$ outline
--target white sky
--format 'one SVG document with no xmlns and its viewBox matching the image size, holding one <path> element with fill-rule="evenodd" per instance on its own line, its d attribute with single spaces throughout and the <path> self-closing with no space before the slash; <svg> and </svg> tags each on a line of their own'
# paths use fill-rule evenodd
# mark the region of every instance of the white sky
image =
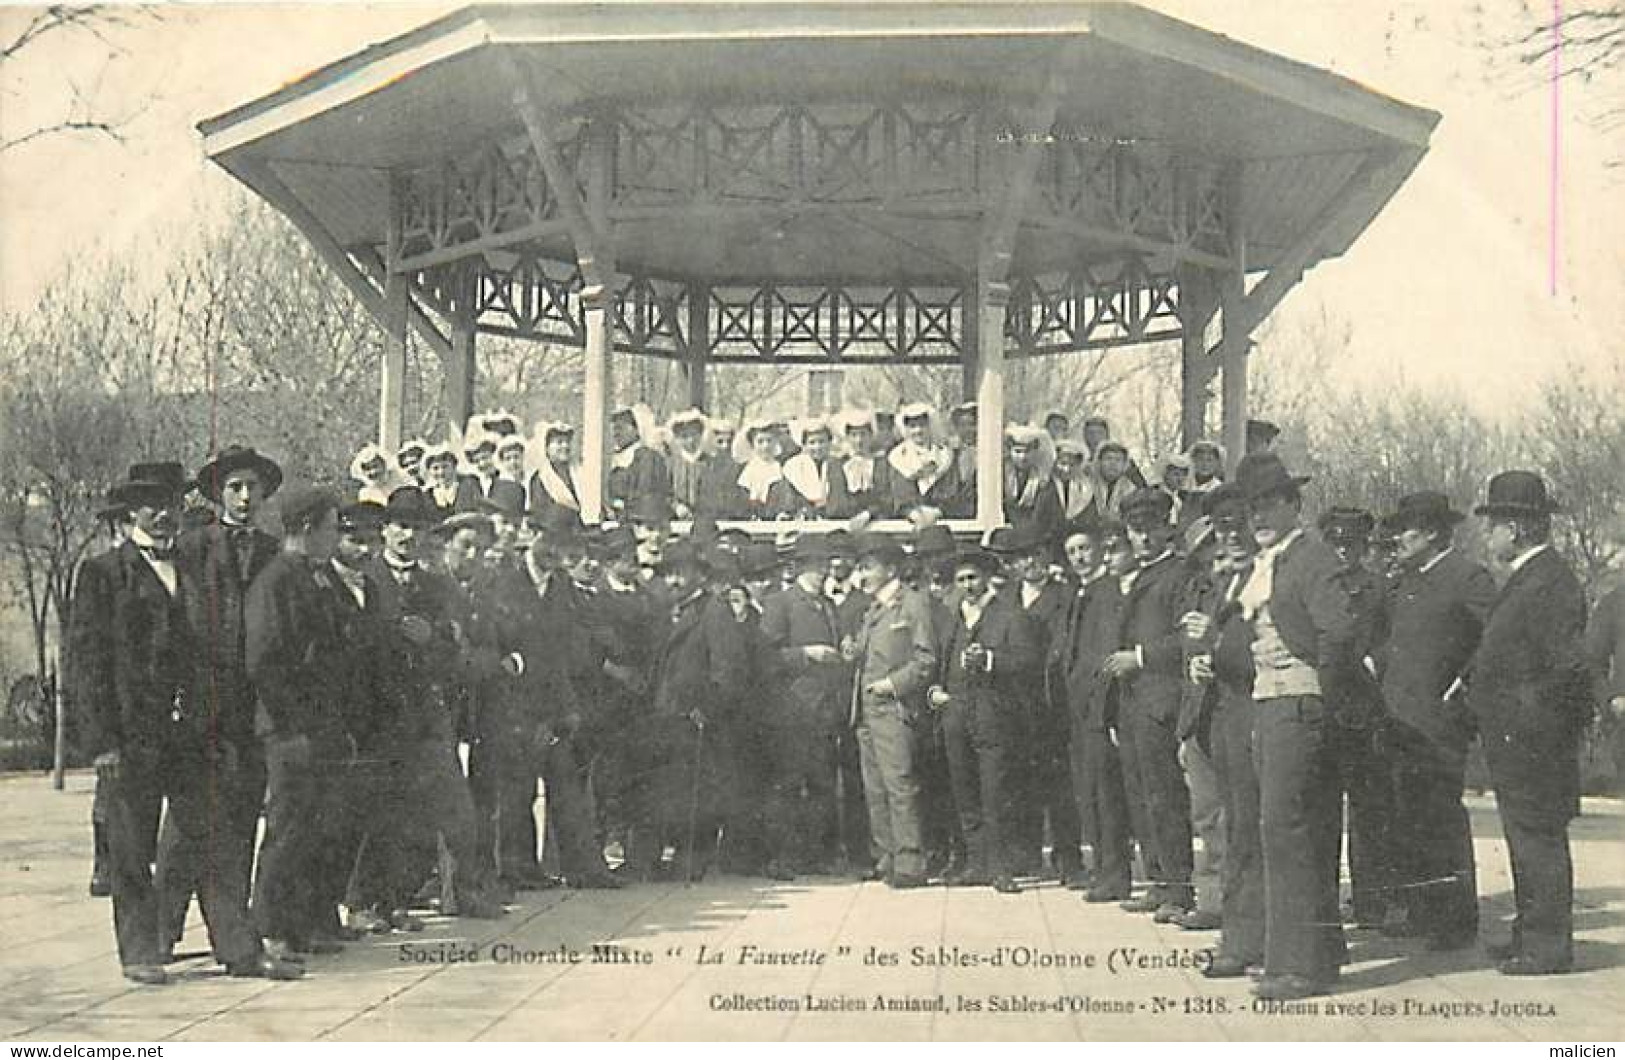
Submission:
<svg viewBox="0 0 1625 1060">
<path fill-rule="evenodd" d="M 1386 93 L 1443 113 L 1432 149 L 1417 171 L 1344 259 L 1317 266 L 1276 313 L 1285 327 L 1326 310 L 1353 321 L 1354 351 L 1344 371 L 1351 385 L 1405 385 L 1458 392 L 1484 411 L 1509 410 L 1541 380 L 1571 361 L 1621 361 L 1625 287 L 1625 122 L 1605 130 L 1595 118 L 1625 98 L 1619 83 L 1564 81 L 1561 87 L 1558 292 L 1547 290 L 1552 96 L 1548 85 L 1490 46 L 1527 30 L 1539 17 L 1517 0 L 1159 0 L 1150 6 L 1227 35 L 1348 76 Z M 413 27 L 456 5 L 352 4 L 199 4 L 172 7 L 108 34 L 108 42 L 74 31 L 46 39 L 0 70 L 0 129 L 8 136 L 60 115 L 75 85 L 105 110 L 130 115 L 123 145 L 92 137 L 52 138 L 0 154 L 0 309 L 26 309 L 45 284 L 88 254 L 133 254 L 157 267 L 195 225 L 199 211 L 217 210 L 230 178 L 204 161 L 194 122 L 256 97 L 333 59 Z M 0 37 L 10 39 L 32 11 L 15 7 L 0 11 Z"/>
</svg>

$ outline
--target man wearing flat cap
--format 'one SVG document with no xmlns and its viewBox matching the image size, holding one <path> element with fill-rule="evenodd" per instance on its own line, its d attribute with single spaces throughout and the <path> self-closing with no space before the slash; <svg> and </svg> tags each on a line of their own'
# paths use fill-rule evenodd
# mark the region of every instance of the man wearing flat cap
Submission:
<svg viewBox="0 0 1625 1060">
<path fill-rule="evenodd" d="M 1130 798 L 1141 802 L 1146 828 L 1141 838 L 1153 884 L 1142 898 L 1123 903 L 1128 911 L 1152 913 L 1159 922 L 1172 922 L 1194 906 L 1192 828 L 1189 792 L 1179 760 L 1179 741 L 1176 730 L 1184 682 L 1184 660 L 1178 620 L 1185 579 L 1183 566 L 1173 551 L 1172 499 L 1159 488 L 1136 489 L 1123 503 L 1123 515 L 1138 566 L 1127 575 L 1118 650 L 1106 659 L 1102 668 L 1118 682 L 1120 702 L 1118 725 Z"/>
<path fill-rule="evenodd" d="M 219 796 L 222 826 L 240 847 L 232 869 L 243 874 L 242 885 L 247 891 L 266 782 L 265 762 L 254 729 L 253 687 L 246 670 L 244 608 L 249 586 L 280 552 L 279 540 L 255 526 L 265 501 L 276 494 L 284 477 L 278 464 L 251 448 L 229 444 L 198 470 L 195 480 L 201 493 L 220 510 L 218 521 L 183 532 L 176 543 L 177 562 L 197 583 L 200 591 L 186 598 L 187 620 L 197 641 L 210 647 L 193 658 L 200 687 L 209 690 L 209 706 L 216 716 L 214 730 L 225 767 Z M 169 855 L 169 832 L 166 828 L 158 853 L 159 889 L 169 904 L 165 920 L 177 941 L 184 925 L 185 905 L 206 866 L 181 862 Z"/>
<path fill-rule="evenodd" d="M 1389 519 L 1396 532 L 1395 553 L 1399 573 L 1388 588 L 1385 621 L 1388 632 L 1376 655 L 1388 720 L 1383 742 L 1397 805 L 1393 846 L 1399 903 L 1384 930 L 1391 934 L 1427 936 L 1430 945 L 1444 950 L 1472 944 L 1477 935 L 1479 917 L 1471 824 L 1462 800 L 1466 762 L 1473 729 L 1461 683 L 1497 593 L 1490 573 L 1454 547 L 1455 528 L 1464 518 L 1441 492 L 1425 491 L 1403 496 Z"/>
<path fill-rule="evenodd" d="M 1474 510 L 1484 520 L 1486 551 L 1510 572 L 1491 610 L 1467 674 L 1468 698 L 1487 760 L 1510 856 L 1516 913 L 1510 944 L 1496 953 L 1503 975 L 1542 975 L 1570 971 L 1573 961 L 1573 872 L 1567 824 L 1579 812 L 1579 743 L 1590 716 L 1590 680 L 1583 652 L 1585 608 L 1582 588 L 1569 566 L 1550 546 L 1551 516 L 1557 510 L 1539 473 L 1513 469 L 1491 477 L 1484 502 Z"/>
<path fill-rule="evenodd" d="M 1353 672 L 1340 700 L 1332 705 L 1334 756 L 1337 763 L 1340 802 L 1347 798 L 1347 854 L 1351 893 L 1351 911 L 1354 923 L 1370 928 L 1384 924 L 1390 899 L 1397 896 L 1394 888 L 1393 825 L 1394 809 L 1391 777 L 1383 751 L 1385 713 L 1373 663 L 1367 664 L 1383 635 L 1385 584 L 1380 576 L 1368 568 L 1366 560 L 1377 520 L 1367 509 L 1336 505 L 1322 514 L 1318 526 L 1323 540 L 1330 546 L 1340 562 L 1339 580 L 1347 594 L 1356 625 L 1355 657 L 1363 664 Z"/>
<path fill-rule="evenodd" d="M 1273 453 L 1244 456 L 1234 479 L 1248 502 L 1258 554 L 1237 600 L 1253 631 L 1256 760 L 1259 776 L 1265 883 L 1265 969 L 1254 993 L 1262 999 L 1283 1000 L 1327 993 L 1336 983 L 1344 950 L 1338 899 L 1338 870 L 1341 829 L 1336 798 L 1336 771 L 1327 702 L 1337 702 L 1357 665 L 1355 622 L 1333 550 L 1301 529 L 1301 483 Z"/>
</svg>

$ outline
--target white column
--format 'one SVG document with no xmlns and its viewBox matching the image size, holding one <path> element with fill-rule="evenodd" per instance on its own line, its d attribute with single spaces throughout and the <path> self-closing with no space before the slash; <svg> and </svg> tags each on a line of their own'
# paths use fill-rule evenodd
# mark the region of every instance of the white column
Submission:
<svg viewBox="0 0 1625 1060">
<path fill-rule="evenodd" d="M 975 312 L 977 316 L 976 397 L 978 405 L 977 460 L 977 497 L 976 520 L 979 528 L 986 530 L 1003 524 L 1003 462 L 1005 331 L 1005 316 L 1009 295 L 1008 284 L 979 279 L 975 287 Z"/>
<path fill-rule="evenodd" d="M 581 498 L 583 520 L 591 525 L 601 522 L 607 490 L 608 455 L 611 451 L 608 432 L 610 407 L 613 391 L 609 305 L 611 289 L 601 285 L 585 289 L 582 293 L 585 321 L 584 383 L 583 390 L 582 458 L 586 495 Z"/>
</svg>

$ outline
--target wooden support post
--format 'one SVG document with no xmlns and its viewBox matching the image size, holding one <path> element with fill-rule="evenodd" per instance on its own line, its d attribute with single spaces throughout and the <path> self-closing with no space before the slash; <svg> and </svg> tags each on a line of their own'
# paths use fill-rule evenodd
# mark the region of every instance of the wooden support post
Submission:
<svg viewBox="0 0 1625 1060">
<path fill-rule="evenodd" d="M 688 345 L 687 354 L 682 363 L 690 406 L 705 410 L 708 398 L 707 369 L 711 346 L 710 323 L 711 288 L 706 283 L 690 283 L 687 288 L 687 327 Z"/>
<path fill-rule="evenodd" d="M 1232 471 L 1245 453 L 1247 406 L 1246 360 L 1249 352 L 1252 323 L 1247 312 L 1246 297 L 1247 250 L 1245 220 L 1241 213 L 1240 170 L 1232 170 L 1226 181 L 1226 222 L 1231 253 L 1231 266 L 1218 277 L 1218 292 L 1222 315 L 1222 332 L 1219 353 L 1222 373 L 1222 442 Z"/>
<path fill-rule="evenodd" d="M 1183 447 L 1187 449 L 1206 434 L 1206 411 L 1209 398 L 1208 387 L 1215 373 L 1207 351 L 1205 336 L 1206 326 L 1216 307 L 1212 279 L 1208 270 L 1187 264 L 1180 268 L 1179 279 L 1181 330 L 1181 436 Z"/>
<path fill-rule="evenodd" d="M 409 293 L 407 276 L 401 274 L 390 274 L 385 283 L 382 309 L 385 337 L 380 374 L 380 393 L 378 443 L 388 453 L 395 453 L 401 444 L 405 410 L 405 381 L 407 333 L 409 318 Z"/>
<path fill-rule="evenodd" d="M 460 278 L 454 313 L 450 350 L 443 359 L 445 413 L 449 422 L 455 430 L 461 431 L 473 415 L 477 382 L 476 359 L 477 328 L 473 305 L 473 284 L 477 281 L 471 269 L 466 269 L 466 275 Z"/>
<path fill-rule="evenodd" d="M 1004 524 L 1004 483 L 1003 450 L 1005 360 L 1004 321 L 1010 291 L 1006 283 L 979 276 L 975 291 L 974 309 L 977 317 L 978 344 L 976 362 L 978 415 L 977 426 L 977 524 L 984 531 Z"/>
<path fill-rule="evenodd" d="M 979 366 L 980 362 L 981 313 L 976 285 L 972 284 L 962 292 L 962 330 L 960 344 L 962 375 L 962 400 L 973 401 L 978 399 L 980 384 Z"/>
</svg>

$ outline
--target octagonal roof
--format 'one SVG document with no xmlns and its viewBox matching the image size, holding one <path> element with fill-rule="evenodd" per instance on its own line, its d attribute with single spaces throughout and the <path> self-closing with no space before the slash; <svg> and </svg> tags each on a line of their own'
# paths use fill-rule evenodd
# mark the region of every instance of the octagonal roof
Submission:
<svg viewBox="0 0 1625 1060">
<path fill-rule="evenodd" d="M 521 71 L 547 115 L 562 122 L 604 108 L 853 108 L 891 105 L 941 107 L 945 100 L 1021 111 L 1059 83 L 1055 128 L 1110 142 L 1146 145 L 1183 165 L 1241 163 L 1237 202 L 1246 221 L 1249 268 L 1264 268 L 1350 189 L 1350 179 L 1373 154 L 1388 165 L 1362 183 L 1359 208 L 1342 211 L 1306 261 L 1342 254 L 1420 159 L 1439 115 L 1392 99 L 1340 77 L 1123 2 L 1007 3 L 824 2 L 626 3 L 507 4 L 470 7 L 345 58 L 279 90 L 200 124 L 207 154 L 251 185 L 254 167 L 269 167 L 297 200 L 345 248 L 382 246 L 389 230 L 391 179 L 525 137 L 513 104 L 511 71 Z M 615 220 L 616 255 L 669 272 L 719 276 L 729 269 L 767 279 L 815 279 L 844 272 L 940 279 L 974 265 L 975 219 L 943 209 L 940 216 L 910 216 L 908 240 L 778 215 L 757 223 L 744 213 L 685 222 L 680 212 L 647 211 Z M 1017 240 L 1016 258 L 1036 270 L 1095 252 L 1100 236 L 1028 225 Z M 568 253 L 567 232 L 537 232 L 535 244 L 549 253 Z"/>
</svg>

